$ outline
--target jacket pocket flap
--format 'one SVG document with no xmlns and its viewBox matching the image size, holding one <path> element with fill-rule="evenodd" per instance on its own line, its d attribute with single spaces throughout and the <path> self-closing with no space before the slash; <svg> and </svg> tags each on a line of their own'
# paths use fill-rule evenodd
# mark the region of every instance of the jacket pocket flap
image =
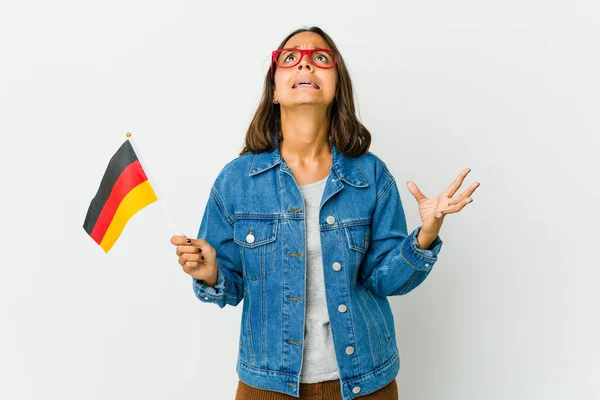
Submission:
<svg viewBox="0 0 600 400">
<path fill-rule="evenodd" d="M 236 219 L 234 226 L 234 241 L 238 244 L 242 246 L 251 248 L 263 245 L 275 241 L 276 239 L 278 223 L 278 219 Z"/>
</svg>

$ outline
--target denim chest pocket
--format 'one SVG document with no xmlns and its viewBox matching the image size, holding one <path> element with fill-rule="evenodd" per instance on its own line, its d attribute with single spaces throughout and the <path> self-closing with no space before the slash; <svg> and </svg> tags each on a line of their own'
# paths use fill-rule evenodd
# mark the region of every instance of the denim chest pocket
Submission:
<svg viewBox="0 0 600 400">
<path fill-rule="evenodd" d="M 256 280 L 265 279 L 274 272 L 276 241 L 279 219 L 236 219 L 234 227 L 234 242 L 238 244 L 240 249 L 244 278 L 248 280 Z"/>
<path fill-rule="evenodd" d="M 370 225 L 369 221 L 358 224 L 354 224 L 343 228 L 345 232 L 349 248 L 362 253 L 366 253 L 369 246 L 370 240 Z"/>
</svg>

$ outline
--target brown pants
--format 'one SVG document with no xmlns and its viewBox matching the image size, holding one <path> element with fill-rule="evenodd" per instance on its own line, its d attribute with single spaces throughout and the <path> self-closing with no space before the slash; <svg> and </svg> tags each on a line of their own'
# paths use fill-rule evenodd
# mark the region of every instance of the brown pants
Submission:
<svg viewBox="0 0 600 400">
<path fill-rule="evenodd" d="M 315 383 L 300 383 L 300 400 L 310 399 L 311 400 L 342 400 L 339 379 Z M 238 385 L 235 400 L 296 400 L 299 398 L 279 392 L 260 389 L 250 386 L 238 379 Z M 398 390 L 396 381 L 394 378 L 389 384 L 375 392 L 365 395 L 359 397 L 366 400 L 398 400 Z"/>
</svg>

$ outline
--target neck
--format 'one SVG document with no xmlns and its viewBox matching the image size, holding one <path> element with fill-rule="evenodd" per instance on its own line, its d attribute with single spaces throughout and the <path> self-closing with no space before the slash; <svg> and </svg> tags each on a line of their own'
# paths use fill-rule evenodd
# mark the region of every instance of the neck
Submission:
<svg viewBox="0 0 600 400">
<path fill-rule="evenodd" d="M 279 152 L 289 165 L 290 163 L 304 165 L 311 164 L 311 160 L 327 157 L 331 154 L 329 147 L 328 140 L 330 125 L 329 114 L 327 110 L 314 107 L 304 106 L 306 107 L 297 107 L 292 110 L 281 108 L 281 129 L 284 139 L 281 143 Z"/>
</svg>

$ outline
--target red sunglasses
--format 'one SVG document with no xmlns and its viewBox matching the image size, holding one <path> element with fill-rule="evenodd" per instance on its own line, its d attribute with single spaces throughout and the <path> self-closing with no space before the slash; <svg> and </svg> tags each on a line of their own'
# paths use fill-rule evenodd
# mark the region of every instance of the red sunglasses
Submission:
<svg viewBox="0 0 600 400">
<path fill-rule="evenodd" d="M 332 50 L 324 48 L 303 49 L 293 48 L 283 48 L 272 52 L 272 59 L 270 68 L 270 72 L 272 79 L 274 76 L 273 62 L 280 68 L 291 68 L 299 64 L 306 53 L 311 63 L 312 64 L 317 67 L 327 69 L 333 68 L 337 62 L 337 58 Z M 289 59 L 293 56 L 293 60 Z"/>
</svg>

